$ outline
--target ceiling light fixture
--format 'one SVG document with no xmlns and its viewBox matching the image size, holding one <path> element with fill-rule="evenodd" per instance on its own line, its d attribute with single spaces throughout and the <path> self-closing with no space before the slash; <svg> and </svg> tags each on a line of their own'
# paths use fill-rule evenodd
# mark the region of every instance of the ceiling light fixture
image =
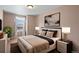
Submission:
<svg viewBox="0 0 79 59">
<path fill-rule="evenodd" d="M 27 5 L 27 8 L 31 9 L 35 6 L 32 5 Z"/>
</svg>

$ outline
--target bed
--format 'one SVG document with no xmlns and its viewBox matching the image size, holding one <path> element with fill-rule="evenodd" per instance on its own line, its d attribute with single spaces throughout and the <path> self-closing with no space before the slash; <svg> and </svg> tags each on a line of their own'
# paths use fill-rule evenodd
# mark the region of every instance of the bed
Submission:
<svg viewBox="0 0 79 59">
<path fill-rule="evenodd" d="M 56 47 L 56 41 L 60 39 L 61 39 L 61 29 L 59 28 L 54 29 L 42 28 L 42 31 L 46 31 L 41 33 L 43 34 L 37 35 L 30 35 L 19 37 L 17 41 L 18 43 L 18 45 L 20 49 L 23 53 L 45 53 L 55 49 Z M 55 31 L 57 32 L 56 37 L 48 37 L 52 35 L 45 35 L 49 32 L 52 34 L 51 32 Z M 54 34 L 54 33 L 53 32 L 53 34 Z"/>
</svg>

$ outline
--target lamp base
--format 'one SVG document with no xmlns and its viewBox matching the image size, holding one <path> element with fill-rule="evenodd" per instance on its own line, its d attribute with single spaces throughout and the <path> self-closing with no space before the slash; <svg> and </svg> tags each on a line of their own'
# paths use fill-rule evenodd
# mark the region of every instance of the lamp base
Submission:
<svg viewBox="0 0 79 59">
<path fill-rule="evenodd" d="M 67 37 L 67 35 L 68 34 L 64 33 L 64 40 L 65 40 L 69 39 Z"/>
</svg>

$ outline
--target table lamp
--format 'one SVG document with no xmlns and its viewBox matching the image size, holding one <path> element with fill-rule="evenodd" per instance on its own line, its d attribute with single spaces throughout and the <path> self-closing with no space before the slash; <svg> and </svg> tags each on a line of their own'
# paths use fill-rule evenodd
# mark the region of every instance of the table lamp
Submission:
<svg viewBox="0 0 79 59">
<path fill-rule="evenodd" d="M 62 33 L 64 33 L 64 39 L 68 39 L 67 36 L 70 32 L 70 27 L 62 27 Z"/>
<path fill-rule="evenodd" d="M 39 34 L 40 27 L 35 27 L 36 33 Z"/>
</svg>

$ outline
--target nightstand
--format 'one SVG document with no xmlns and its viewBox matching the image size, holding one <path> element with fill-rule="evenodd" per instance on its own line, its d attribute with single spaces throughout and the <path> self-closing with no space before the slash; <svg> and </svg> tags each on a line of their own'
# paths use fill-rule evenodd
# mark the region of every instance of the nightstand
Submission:
<svg viewBox="0 0 79 59">
<path fill-rule="evenodd" d="M 67 40 L 63 41 L 64 40 L 58 40 L 57 43 L 57 51 L 61 52 L 62 53 L 70 53 L 72 50 L 72 41 Z"/>
</svg>

